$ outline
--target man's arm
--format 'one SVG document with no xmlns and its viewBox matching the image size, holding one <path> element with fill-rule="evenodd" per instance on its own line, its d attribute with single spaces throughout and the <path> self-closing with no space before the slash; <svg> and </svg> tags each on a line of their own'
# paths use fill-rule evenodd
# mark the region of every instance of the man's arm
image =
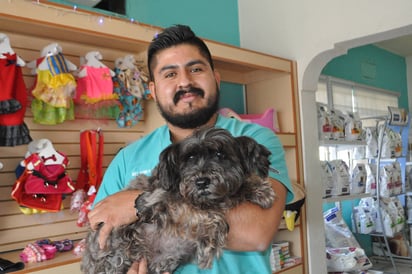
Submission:
<svg viewBox="0 0 412 274">
<path fill-rule="evenodd" d="M 269 177 L 276 195 L 276 196 L 273 206 L 268 209 L 263 209 L 257 205 L 250 203 L 251 202 L 244 203 L 229 211 L 226 216 L 230 227 L 228 239 L 226 246 L 227 249 L 238 251 L 262 251 L 266 250 L 272 241 L 278 229 L 279 224 L 281 220 L 285 206 L 286 196 L 287 190 L 283 184 Z"/>
</svg>

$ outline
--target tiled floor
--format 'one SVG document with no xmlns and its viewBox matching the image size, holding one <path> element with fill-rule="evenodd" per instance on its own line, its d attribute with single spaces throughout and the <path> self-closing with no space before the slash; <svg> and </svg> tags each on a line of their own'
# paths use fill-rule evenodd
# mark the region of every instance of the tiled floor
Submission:
<svg viewBox="0 0 412 274">
<path fill-rule="evenodd" d="M 378 262 L 374 261 L 372 269 L 374 270 L 381 271 L 385 274 L 411 274 L 412 272 L 412 261 L 397 261 L 395 262 L 398 272 L 395 272 L 394 268 L 390 262 L 384 262 L 380 261 Z M 374 272 L 370 271 L 371 273 L 372 274 Z M 381 272 L 375 272 L 378 273 L 383 273 Z"/>
</svg>

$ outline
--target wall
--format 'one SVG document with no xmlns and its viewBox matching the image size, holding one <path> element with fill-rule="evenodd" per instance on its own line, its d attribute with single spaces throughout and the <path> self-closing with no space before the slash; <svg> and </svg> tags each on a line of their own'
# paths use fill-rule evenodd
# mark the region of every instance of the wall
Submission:
<svg viewBox="0 0 412 274">
<path fill-rule="evenodd" d="M 372 45 L 367 45 L 348 50 L 347 54 L 337 57 L 330 61 L 322 70 L 322 74 L 328 75 L 362 84 L 400 93 L 399 102 L 399 106 L 408 109 L 408 98 L 406 64 L 405 58 Z"/>
<path fill-rule="evenodd" d="M 177 2 L 165 0 L 154 1 L 148 0 L 132 0 L 126 2 L 126 10 L 127 16 L 136 20 L 144 23 L 162 27 L 167 27 L 174 24 L 185 24 L 190 26 L 195 33 L 201 37 L 237 46 L 240 44 L 239 39 L 238 23 L 237 0 L 219 1 L 221 0 L 201 1 L 182 0 L 178 2 L 179 7 L 176 6 Z M 239 113 L 244 113 L 245 109 L 245 104 L 243 94 L 243 89 L 240 85 L 225 83 L 221 83 L 221 98 L 220 105 L 231 108 Z"/>
<path fill-rule="evenodd" d="M 138 21 L 157 26 L 164 27 L 174 24 L 188 24 L 199 36 L 221 42 L 234 45 L 239 45 L 238 17 L 237 0 L 227 0 L 223 1 L 217 0 L 202 1 L 182 0 L 177 1 L 163 0 L 128 0 L 126 3 L 126 12 L 128 17 L 132 17 Z"/>
<path fill-rule="evenodd" d="M 326 263 L 323 256 L 319 256 L 319 250 L 324 250 L 323 226 L 319 226 L 323 221 L 321 192 L 316 182 L 320 182 L 318 157 L 316 128 L 313 127 L 313 122 L 316 118 L 315 96 L 316 84 L 322 69 L 331 59 L 346 53 L 348 49 L 412 33 L 412 2 L 408 0 L 396 0 L 389 2 L 382 0 L 367 0 L 359 1 L 355 0 L 339 1 L 321 0 L 305 1 L 283 1 L 261 0 L 259 5 L 247 0 L 238 0 L 239 12 L 239 25 L 241 46 L 247 48 L 296 60 L 298 65 L 298 82 L 300 93 L 300 108 L 302 120 L 303 138 L 304 170 L 307 195 L 306 205 L 308 230 L 307 234 L 309 250 L 309 273 L 326 273 Z"/>
<path fill-rule="evenodd" d="M 230 0 L 220 1 L 218 0 L 202 1 L 181 0 L 177 3 L 173 1 L 163 0 L 154 1 L 150 0 L 126 0 L 126 15 L 121 15 L 99 10 L 100 12 L 123 18 L 124 17 L 130 20 L 164 28 L 174 24 L 184 24 L 188 25 L 201 37 L 228 44 L 238 46 L 240 43 L 239 38 L 238 15 L 237 0 Z M 242 86 L 234 84 L 221 83 L 221 106 L 230 108 L 239 113 L 245 113 L 245 105 Z M 52 0 L 51 2 L 72 6 L 75 5 L 69 1 L 63 0 Z M 97 10 L 84 6 L 80 7 L 91 10 Z"/>
</svg>

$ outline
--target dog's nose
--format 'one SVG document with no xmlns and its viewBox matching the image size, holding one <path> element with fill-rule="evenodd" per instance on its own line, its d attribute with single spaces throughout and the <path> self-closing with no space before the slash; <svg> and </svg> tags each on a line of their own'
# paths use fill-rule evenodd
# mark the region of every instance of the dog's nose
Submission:
<svg viewBox="0 0 412 274">
<path fill-rule="evenodd" d="M 200 177 L 202 178 L 198 178 L 195 183 L 198 188 L 201 189 L 205 189 L 209 186 L 210 182 L 210 179 L 206 177 Z"/>
</svg>

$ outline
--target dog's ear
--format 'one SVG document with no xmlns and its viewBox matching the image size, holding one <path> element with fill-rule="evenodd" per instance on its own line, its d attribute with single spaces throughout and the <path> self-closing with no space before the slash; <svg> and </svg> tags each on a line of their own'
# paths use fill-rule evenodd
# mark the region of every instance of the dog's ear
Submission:
<svg viewBox="0 0 412 274">
<path fill-rule="evenodd" d="M 157 167 L 157 175 L 159 182 L 160 187 L 166 190 L 171 191 L 178 191 L 180 176 L 178 164 L 179 154 L 179 144 L 173 144 L 168 147 L 162 151 L 159 157 L 159 163 Z"/>
<path fill-rule="evenodd" d="M 257 173 L 260 177 L 265 178 L 268 176 L 269 168 L 270 164 L 269 157 L 271 153 L 266 147 L 258 143 L 253 139 L 249 137 L 245 136 L 236 137 L 236 140 L 239 144 L 239 148 L 240 148 L 243 160 L 247 173 Z"/>
</svg>

